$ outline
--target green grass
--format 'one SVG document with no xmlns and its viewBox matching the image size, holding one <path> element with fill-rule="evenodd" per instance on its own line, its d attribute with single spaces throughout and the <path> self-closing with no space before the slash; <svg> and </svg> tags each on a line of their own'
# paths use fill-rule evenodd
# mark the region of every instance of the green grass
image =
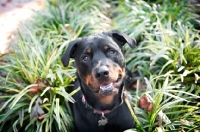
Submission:
<svg viewBox="0 0 200 132">
<path fill-rule="evenodd" d="M 0 110 L 2 113 L 0 116 L 0 120 L 1 124 L 0 131 L 12 131 L 12 129 L 16 131 L 21 130 L 18 128 L 22 127 L 27 131 L 40 131 L 42 128 L 46 131 L 59 131 L 57 130 L 66 131 L 73 129 L 72 118 L 70 112 L 69 107 L 67 102 L 74 102 L 74 99 L 65 91 L 65 87 L 68 86 L 71 81 L 74 80 L 75 69 L 65 69 L 61 66 L 60 55 L 64 46 L 59 40 L 50 39 L 51 33 L 45 35 L 46 39 L 42 36 L 38 37 L 30 32 L 27 37 L 21 37 L 19 44 L 12 53 L 4 58 L 6 60 L 4 65 L 1 67 L 7 74 L 6 78 L 1 78 L 2 83 L 1 90 L 5 95 L 0 97 L 2 101 L 5 101 L 3 105 Z"/>
<path fill-rule="evenodd" d="M 137 48 L 133 50 L 127 47 L 123 48 L 126 59 L 127 67 L 132 71 L 138 71 L 141 79 L 145 87 L 144 91 L 137 90 L 129 92 L 131 98 L 131 102 L 136 105 L 134 111 L 138 116 L 139 122 L 143 128 L 149 132 L 156 131 L 180 131 L 180 129 L 190 132 L 191 131 L 200 130 L 200 106 L 199 102 L 200 98 L 200 31 L 194 28 L 190 21 L 195 19 L 197 16 L 188 5 L 187 1 L 178 1 L 174 0 L 168 1 L 146 1 L 141 0 L 133 1 L 110 1 L 108 0 L 92 1 L 79 0 L 81 1 L 53 0 L 48 0 L 43 11 L 37 13 L 34 17 L 34 23 L 29 24 L 26 35 L 19 33 L 19 42 L 13 47 L 13 51 L 1 56 L 0 67 L 0 101 L 0 131 L 47 131 L 65 131 L 71 131 L 74 127 L 73 120 L 69 106 L 69 102 L 74 102 L 71 94 L 66 92 L 66 89 L 75 78 L 75 70 L 72 64 L 73 60 L 70 61 L 70 66 L 66 68 L 63 67 L 60 59 L 69 42 L 75 39 L 103 31 L 114 29 L 120 30 L 137 39 Z M 137 106 L 139 99 L 145 95 L 149 97 L 154 108 L 153 111 L 146 111 Z M 139 126 L 128 131 L 140 131 Z"/>
</svg>

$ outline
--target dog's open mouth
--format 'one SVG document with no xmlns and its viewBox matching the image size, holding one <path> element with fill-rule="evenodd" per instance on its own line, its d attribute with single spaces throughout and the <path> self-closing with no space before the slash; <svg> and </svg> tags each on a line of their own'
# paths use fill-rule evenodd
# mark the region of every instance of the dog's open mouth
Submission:
<svg viewBox="0 0 200 132">
<path fill-rule="evenodd" d="M 108 83 L 110 84 L 102 84 L 100 87 L 100 89 L 104 90 L 108 90 L 108 91 L 113 89 L 113 83 Z"/>
<path fill-rule="evenodd" d="M 110 84 L 104 84 L 100 85 L 100 87 L 99 94 L 104 95 L 108 95 L 112 94 L 115 88 L 114 89 L 113 83 L 108 83 Z"/>
<path fill-rule="evenodd" d="M 99 94 L 104 95 L 109 95 L 118 90 L 116 87 L 119 85 L 121 79 L 121 75 L 117 80 L 116 82 L 105 83 L 101 85 L 100 86 Z"/>
</svg>

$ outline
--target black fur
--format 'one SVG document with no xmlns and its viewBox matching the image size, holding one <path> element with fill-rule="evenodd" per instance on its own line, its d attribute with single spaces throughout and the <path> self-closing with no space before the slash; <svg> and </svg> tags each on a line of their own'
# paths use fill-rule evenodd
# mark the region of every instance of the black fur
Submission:
<svg viewBox="0 0 200 132">
<path fill-rule="evenodd" d="M 66 51 L 62 57 L 62 62 L 65 67 L 68 66 L 70 58 L 74 58 L 77 70 L 77 80 L 73 89 L 73 90 L 80 86 L 81 90 L 73 96 L 76 101 L 72 106 L 72 109 L 75 122 L 75 131 L 88 132 L 121 132 L 127 129 L 133 128 L 135 127 L 135 123 L 125 102 L 124 101 L 124 88 L 125 66 L 125 60 L 123 54 L 121 50 L 122 46 L 127 43 L 131 48 L 135 48 L 135 40 L 130 37 L 122 32 L 114 30 L 110 31 L 97 34 L 83 38 L 80 38 L 71 42 L 70 43 Z M 101 126 L 98 125 L 98 121 L 101 119 L 102 115 L 101 113 L 94 113 L 95 109 L 103 112 L 106 110 L 110 110 L 110 112 L 104 114 L 108 121 L 107 125 Z M 86 100 L 88 105 L 82 102 L 83 95 Z M 108 87 L 112 90 L 106 88 Z"/>
</svg>

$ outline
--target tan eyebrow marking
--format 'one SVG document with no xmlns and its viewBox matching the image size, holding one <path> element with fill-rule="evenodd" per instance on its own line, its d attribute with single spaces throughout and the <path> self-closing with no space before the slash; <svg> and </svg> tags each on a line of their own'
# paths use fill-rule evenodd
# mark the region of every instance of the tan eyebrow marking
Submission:
<svg viewBox="0 0 200 132">
<path fill-rule="evenodd" d="M 104 45 L 103 49 L 104 48 L 106 50 L 109 48 L 108 45 Z"/>
<path fill-rule="evenodd" d="M 91 53 L 91 49 L 87 48 L 89 49 L 86 49 L 86 52 L 90 54 Z"/>
</svg>

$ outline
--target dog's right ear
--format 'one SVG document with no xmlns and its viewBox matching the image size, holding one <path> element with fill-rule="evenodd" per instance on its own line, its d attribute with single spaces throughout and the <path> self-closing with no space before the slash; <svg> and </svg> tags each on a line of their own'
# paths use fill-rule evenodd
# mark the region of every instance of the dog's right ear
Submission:
<svg viewBox="0 0 200 132">
<path fill-rule="evenodd" d="M 134 49 L 136 45 L 136 40 L 130 37 L 126 34 L 120 31 L 116 30 L 110 30 L 112 31 L 104 32 L 107 34 L 118 41 L 120 43 L 118 43 L 120 46 L 121 47 L 126 43 L 132 48 Z"/>
<path fill-rule="evenodd" d="M 70 42 L 67 48 L 67 49 L 63 55 L 61 59 L 62 63 L 63 63 L 64 67 L 67 67 L 69 63 L 70 58 L 74 58 L 77 50 L 78 45 L 81 41 L 80 37 L 79 39 L 75 40 Z"/>
</svg>

